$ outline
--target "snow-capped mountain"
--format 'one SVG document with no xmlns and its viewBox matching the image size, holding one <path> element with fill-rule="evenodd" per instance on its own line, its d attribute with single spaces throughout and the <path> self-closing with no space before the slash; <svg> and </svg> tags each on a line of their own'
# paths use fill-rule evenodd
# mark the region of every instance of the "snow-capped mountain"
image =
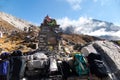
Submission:
<svg viewBox="0 0 120 80">
<path fill-rule="evenodd" d="M 21 19 L 15 17 L 9 14 L 2 12 L 0 12 L 0 20 L 3 21 L 4 21 L 10 25 L 15 27 L 21 30 L 25 29 L 23 28 L 26 27 L 30 27 L 31 25 L 31 23 Z"/>
<path fill-rule="evenodd" d="M 77 20 L 70 20 L 70 19 L 66 17 L 67 18 L 59 19 L 57 20 L 64 32 L 69 33 L 71 33 L 84 34 L 100 37 L 101 35 L 103 39 L 103 37 L 105 38 L 112 39 L 117 40 L 115 39 L 119 40 L 118 39 L 120 40 L 120 26 L 117 26 L 112 23 L 104 21 L 93 19 L 91 18 L 81 17 Z M 108 36 L 110 37 L 105 37 Z M 118 38 L 115 38 L 116 37 Z"/>
<path fill-rule="evenodd" d="M 57 19 L 58 24 L 60 24 L 60 26 L 65 33 L 72 33 L 83 34 L 88 35 L 95 36 L 103 38 L 107 39 L 105 38 L 112 40 L 110 39 L 115 40 L 120 40 L 120 26 L 115 25 L 112 23 L 105 21 L 103 21 L 95 19 L 83 17 L 81 17 L 77 20 L 72 20 L 66 17 L 65 18 L 59 19 Z M 9 28 L 10 31 L 13 27 L 14 28 L 22 30 L 25 28 L 23 27 L 29 27 L 34 24 L 31 23 L 26 21 L 15 17 L 9 14 L 2 12 L 0 12 L 0 22 L 1 26 L 5 27 L 7 29 Z"/>
</svg>

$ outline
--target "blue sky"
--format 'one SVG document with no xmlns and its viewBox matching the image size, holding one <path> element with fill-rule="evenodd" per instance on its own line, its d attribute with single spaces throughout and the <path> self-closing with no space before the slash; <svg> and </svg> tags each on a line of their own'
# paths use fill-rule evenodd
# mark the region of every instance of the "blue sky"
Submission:
<svg viewBox="0 0 120 80">
<path fill-rule="evenodd" d="M 120 0 L 0 0 L 0 11 L 2 11 L 23 19 L 34 23 L 36 24 L 40 24 L 41 23 L 43 19 L 47 14 L 53 18 L 57 19 L 61 19 L 66 17 L 71 20 L 77 20 L 81 17 L 88 17 L 96 19 L 105 21 L 112 22 L 118 25 L 120 25 Z"/>
</svg>

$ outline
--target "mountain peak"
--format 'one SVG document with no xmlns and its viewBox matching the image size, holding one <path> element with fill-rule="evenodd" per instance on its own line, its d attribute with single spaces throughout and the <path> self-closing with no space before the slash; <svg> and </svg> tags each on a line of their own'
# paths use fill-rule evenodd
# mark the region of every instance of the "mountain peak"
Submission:
<svg viewBox="0 0 120 80">
<path fill-rule="evenodd" d="M 60 19 L 58 21 L 59 24 L 61 24 L 61 27 L 65 33 L 70 33 L 68 32 L 78 34 L 83 34 L 87 35 L 100 37 L 101 36 L 107 36 L 105 35 L 111 36 L 115 36 L 119 38 L 120 40 L 120 34 L 119 36 L 120 32 L 120 26 L 118 26 L 110 22 L 100 20 L 89 18 L 83 17 L 81 17 L 77 20 L 72 20 L 68 18 Z"/>
</svg>

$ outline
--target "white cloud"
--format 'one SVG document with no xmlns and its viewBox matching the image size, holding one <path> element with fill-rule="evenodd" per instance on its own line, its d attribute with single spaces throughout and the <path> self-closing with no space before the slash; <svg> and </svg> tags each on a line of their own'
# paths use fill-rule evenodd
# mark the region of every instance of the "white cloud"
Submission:
<svg viewBox="0 0 120 80">
<path fill-rule="evenodd" d="M 115 36 L 120 37 L 120 27 L 114 25 L 101 21 L 97 20 L 93 20 L 92 18 L 85 17 L 81 17 L 77 20 L 72 20 L 67 17 L 61 19 L 57 19 L 58 24 L 60 24 L 60 26 L 65 32 L 67 28 L 68 27 L 72 26 L 74 29 L 71 28 L 73 33 L 81 34 L 85 34 L 95 36 L 105 36 L 103 35 Z"/>
<path fill-rule="evenodd" d="M 81 9 L 80 3 L 81 5 L 82 0 L 66 0 L 70 5 L 71 6 L 73 10 L 77 10 Z"/>
<path fill-rule="evenodd" d="M 119 36 L 117 35 L 116 34 L 114 31 L 108 31 L 110 32 L 105 31 L 105 28 L 102 28 L 93 32 L 89 33 L 89 35 L 96 36 L 102 36 L 106 35 L 113 36 Z M 114 35 L 114 33 L 115 33 L 115 34 Z"/>
<path fill-rule="evenodd" d="M 73 10 L 78 10 L 82 9 L 81 4 L 84 0 L 65 0 L 69 5 L 70 3 L 70 7 L 71 6 Z M 100 3 L 101 6 L 104 6 L 109 4 L 114 0 L 92 0 L 95 4 L 98 3 Z M 87 1 L 89 0 L 85 0 Z"/>
<path fill-rule="evenodd" d="M 69 5 L 70 3 L 70 7 L 71 6 L 73 10 L 78 10 L 82 9 L 81 5 L 83 1 L 90 1 L 88 0 L 65 0 Z M 109 5 L 113 3 L 114 1 L 119 2 L 119 0 L 92 0 L 95 4 L 98 3 L 102 6 Z"/>
</svg>

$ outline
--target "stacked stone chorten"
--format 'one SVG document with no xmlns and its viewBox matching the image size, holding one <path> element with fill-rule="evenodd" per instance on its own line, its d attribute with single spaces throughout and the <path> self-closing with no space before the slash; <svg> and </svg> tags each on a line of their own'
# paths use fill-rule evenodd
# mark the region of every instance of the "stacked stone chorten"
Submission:
<svg viewBox="0 0 120 80">
<path fill-rule="evenodd" d="M 60 37 L 60 32 L 59 25 L 57 25 L 56 20 L 51 18 L 47 15 L 44 19 L 44 20 L 40 27 L 39 40 L 38 48 L 40 51 L 53 50 L 57 50 L 58 44 Z"/>
</svg>

